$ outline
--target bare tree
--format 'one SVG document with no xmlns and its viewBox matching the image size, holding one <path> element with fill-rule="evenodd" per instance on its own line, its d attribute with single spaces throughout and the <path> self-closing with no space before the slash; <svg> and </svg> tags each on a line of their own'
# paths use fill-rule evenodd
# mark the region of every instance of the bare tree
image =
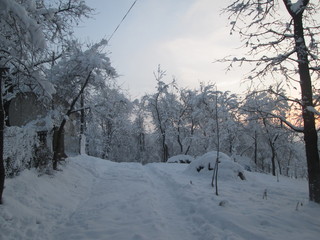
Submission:
<svg viewBox="0 0 320 240">
<path fill-rule="evenodd" d="M 320 26 L 315 17 L 319 14 L 319 2 L 315 0 L 298 0 L 293 2 L 290 0 L 237 0 L 223 10 L 228 14 L 231 21 L 231 32 L 238 32 L 244 43 L 244 47 L 250 48 L 248 52 L 249 57 L 233 58 L 224 58 L 222 62 L 230 62 L 229 69 L 235 63 L 242 64 L 246 62 L 254 64 L 249 77 L 250 80 L 257 79 L 263 80 L 267 77 L 280 77 L 284 78 L 289 86 L 299 85 L 300 89 L 300 97 L 301 113 L 303 120 L 303 128 L 299 128 L 290 123 L 286 118 L 279 116 L 279 118 L 291 128 L 295 130 L 303 133 L 307 160 L 309 184 L 309 199 L 320 204 L 320 165 L 317 140 L 318 141 L 315 119 L 315 109 L 318 99 L 314 99 L 316 91 L 316 83 L 311 81 L 320 75 L 319 60 L 319 47 L 318 49 L 319 40 Z"/>
</svg>

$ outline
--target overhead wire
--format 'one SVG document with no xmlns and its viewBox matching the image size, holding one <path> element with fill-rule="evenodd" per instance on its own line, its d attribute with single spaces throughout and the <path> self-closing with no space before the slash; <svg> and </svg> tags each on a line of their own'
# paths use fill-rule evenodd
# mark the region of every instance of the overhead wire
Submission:
<svg viewBox="0 0 320 240">
<path fill-rule="evenodd" d="M 122 23 L 130 12 L 138 0 L 135 0 L 131 6 L 122 19 L 113 32 L 109 38 L 107 39 L 108 43 L 109 43 L 112 38 L 119 28 Z"/>
</svg>

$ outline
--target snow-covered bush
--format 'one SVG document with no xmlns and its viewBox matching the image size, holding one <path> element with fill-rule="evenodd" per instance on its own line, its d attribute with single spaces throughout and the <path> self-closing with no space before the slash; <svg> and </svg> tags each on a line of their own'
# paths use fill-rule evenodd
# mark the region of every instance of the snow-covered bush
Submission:
<svg viewBox="0 0 320 240">
<path fill-rule="evenodd" d="M 27 168 L 31 168 L 34 164 L 33 160 L 36 147 L 39 143 L 36 131 L 32 128 L 24 128 L 14 126 L 5 128 L 4 134 L 5 138 L 4 145 L 4 163 L 7 177 L 12 177 L 16 175 L 21 171 Z"/>
<path fill-rule="evenodd" d="M 194 157 L 193 157 L 189 155 L 185 155 L 179 154 L 181 155 L 177 155 L 169 158 L 167 162 L 170 163 L 185 163 L 190 164 L 193 160 L 194 162 Z"/>
<path fill-rule="evenodd" d="M 231 160 L 231 158 L 227 155 L 221 152 L 219 154 L 219 170 L 218 172 L 219 180 L 232 180 L 239 179 L 245 176 L 244 173 L 244 168 L 239 164 Z M 193 161 L 189 165 L 186 170 L 186 173 L 194 175 L 204 174 L 207 175 L 212 176 L 212 171 L 215 165 L 217 157 L 217 153 L 216 151 L 212 151 L 205 154 L 199 157 L 198 157 Z"/>
<path fill-rule="evenodd" d="M 13 126 L 5 128 L 4 135 L 5 139 L 4 144 L 4 162 L 6 177 L 13 177 L 17 175 L 25 169 L 29 169 L 33 167 L 38 169 L 42 173 L 48 172 L 47 170 L 51 168 L 52 153 L 48 146 L 45 138 L 49 138 L 46 136 L 43 140 L 44 142 L 40 143 L 39 134 L 38 136 L 39 131 L 45 132 L 45 129 L 50 129 L 52 123 L 47 119 L 42 119 L 31 122 L 25 126 L 21 127 Z"/>
</svg>

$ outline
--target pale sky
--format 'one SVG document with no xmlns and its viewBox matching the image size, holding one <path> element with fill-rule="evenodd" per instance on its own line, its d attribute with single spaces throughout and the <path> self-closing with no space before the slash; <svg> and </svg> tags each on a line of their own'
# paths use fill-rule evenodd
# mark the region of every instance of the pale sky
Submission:
<svg viewBox="0 0 320 240">
<path fill-rule="evenodd" d="M 110 53 L 109 57 L 120 76 L 118 80 L 124 90 L 128 90 L 132 98 L 140 97 L 146 93 L 154 93 L 156 84 L 153 74 L 159 64 L 167 73 L 166 82 L 170 82 L 174 75 L 179 86 L 191 88 L 198 87 L 200 81 L 207 82 L 211 81 L 217 84 L 219 90 L 229 90 L 235 93 L 241 93 L 246 87 L 240 84 L 243 74 L 248 71 L 237 68 L 226 74 L 225 70 L 226 64 L 213 63 L 215 59 L 234 54 L 241 43 L 239 37 L 229 35 L 229 27 L 227 16 L 219 14 L 221 10 L 230 1 L 206 0 L 138 0 L 129 14 L 111 40 L 107 49 Z M 85 0 L 89 6 L 96 9 L 96 13 L 93 19 L 85 19 L 76 31 L 76 36 L 84 41 L 95 42 L 104 37 L 108 38 L 112 33 L 132 4 L 135 0 Z"/>
</svg>

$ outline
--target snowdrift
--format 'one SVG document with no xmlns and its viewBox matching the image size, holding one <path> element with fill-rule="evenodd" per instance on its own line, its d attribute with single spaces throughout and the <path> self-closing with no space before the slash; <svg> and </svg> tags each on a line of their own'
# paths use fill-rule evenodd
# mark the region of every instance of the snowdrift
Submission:
<svg viewBox="0 0 320 240">
<path fill-rule="evenodd" d="M 241 165 L 231 160 L 229 156 L 221 152 L 220 151 L 219 155 L 218 176 L 220 180 L 236 180 L 240 179 L 244 180 L 245 176 L 244 169 Z M 205 154 L 199 157 L 192 161 L 188 167 L 185 172 L 192 175 L 208 175 L 212 176 L 217 157 L 217 151 L 213 151 Z"/>
</svg>

